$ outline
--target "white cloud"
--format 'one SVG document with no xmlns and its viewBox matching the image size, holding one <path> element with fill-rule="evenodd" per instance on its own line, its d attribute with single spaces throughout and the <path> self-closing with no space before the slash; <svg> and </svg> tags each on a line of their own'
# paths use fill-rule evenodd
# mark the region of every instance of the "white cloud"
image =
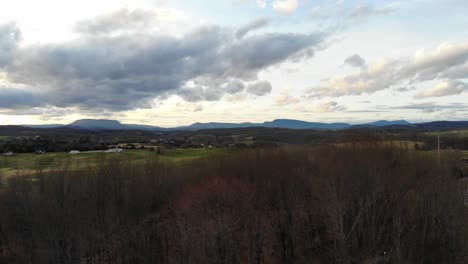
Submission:
<svg viewBox="0 0 468 264">
<path fill-rule="evenodd" d="M 341 106 L 336 102 L 332 101 L 328 101 L 330 102 L 325 102 L 317 105 L 313 108 L 313 112 L 318 113 L 326 113 L 344 111 L 346 108 L 342 106 Z"/>
<path fill-rule="evenodd" d="M 316 6 L 310 10 L 310 15 L 311 17 L 315 17 L 319 15 L 321 11 L 321 7 L 320 6 Z"/>
<path fill-rule="evenodd" d="M 333 96 L 358 95 L 366 93 L 370 93 L 398 86 L 410 86 L 427 81 L 436 80 L 443 80 L 456 81 L 457 78 L 463 78 L 463 73 L 462 69 L 465 69 L 468 62 L 468 43 L 454 44 L 448 44 L 444 43 L 433 51 L 419 50 L 413 57 L 398 59 L 382 59 L 368 66 L 358 73 L 331 77 L 309 91 L 314 96 Z"/>
<path fill-rule="evenodd" d="M 468 84 L 465 83 L 460 81 L 443 81 L 434 87 L 430 89 L 420 93 L 416 95 L 416 98 L 421 98 L 440 97 L 459 94 L 463 92 L 468 91 Z"/>
<path fill-rule="evenodd" d="M 297 98 L 290 95 L 289 94 L 288 92 L 284 92 L 282 93 L 276 97 L 275 101 L 277 105 L 285 105 L 296 104 L 300 102 L 301 101 Z"/>
<path fill-rule="evenodd" d="M 278 12 L 283 13 L 289 14 L 295 12 L 297 9 L 299 5 L 299 4 L 298 0 L 277 0 L 273 2 L 273 9 Z"/>
<path fill-rule="evenodd" d="M 266 0 L 258 0 L 256 1 L 258 6 L 258 7 L 262 8 L 266 8 L 267 4 Z"/>
<path fill-rule="evenodd" d="M 399 9 L 399 5 L 397 3 L 393 3 L 388 5 L 381 8 L 376 8 L 372 6 L 368 5 L 361 5 L 354 8 L 349 15 L 352 18 L 358 19 L 377 15 L 384 15 L 392 13 L 398 10 Z"/>
<path fill-rule="evenodd" d="M 187 103 L 177 103 L 176 106 L 178 110 L 178 111 L 189 112 L 198 112 L 203 111 L 203 107 L 201 104 Z"/>
<path fill-rule="evenodd" d="M 167 8 L 131 9 L 125 7 L 110 12 L 99 15 L 91 19 L 89 19 L 78 21 L 74 27 L 74 31 L 81 34 L 98 35 L 114 35 L 117 33 L 123 33 L 138 32 L 142 33 L 147 32 L 165 32 L 171 34 L 178 32 L 181 33 L 186 29 L 190 29 L 198 23 L 192 21 L 184 14 L 176 10 Z"/>
</svg>

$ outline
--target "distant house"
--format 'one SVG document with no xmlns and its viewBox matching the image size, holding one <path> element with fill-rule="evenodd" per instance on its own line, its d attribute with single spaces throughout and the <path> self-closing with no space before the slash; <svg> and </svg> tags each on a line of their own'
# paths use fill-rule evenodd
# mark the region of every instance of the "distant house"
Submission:
<svg viewBox="0 0 468 264">
<path fill-rule="evenodd" d="M 72 150 L 68 153 L 72 155 L 76 154 L 80 154 L 80 151 L 76 150 Z"/>
<path fill-rule="evenodd" d="M 119 148 L 112 148 L 114 149 L 110 149 L 104 152 L 108 153 L 119 153 L 123 152 L 123 149 Z"/>
<path fill-rule="evenodd" d="M 5 156 L 14 156 L 14 153 L 10 151 L 11 152 L 6 152 L 2 154 Z"/>
<path fill-rule="evenodd" d="M 36 149 L 35 154 L 45 154 L 45 151 L 43 150 L 37 150 Z"/>
</svg>

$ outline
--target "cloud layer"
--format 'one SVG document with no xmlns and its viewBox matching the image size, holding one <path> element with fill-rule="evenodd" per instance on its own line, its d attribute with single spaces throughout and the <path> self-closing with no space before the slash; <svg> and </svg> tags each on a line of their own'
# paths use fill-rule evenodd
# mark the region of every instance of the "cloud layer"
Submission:
<svg viewBox="0 0 468 264">
<path fill-rule="evenodd" d="M 438 80 L 442 82 L 440 86 L 426 92 L 422 93 L 417 97 L 421 98 L 431 96 L 441 96 L 461 93 L 467 85 L 458 79 L 468 78 L 468 43 L 454 44 L 448 44 L 446 43 L 441 45 L 436 49 L 432 51 L 420 50 L 412 58 L 392 59 L 382 59 L 364 68 L 358 73 L 332 77 L 323 82 L 319 86 L 311 88 L 310 92 L 312 96 L 334 96 L 357 95 L 374 92 L 390 88 L 397 88 L 403 86 L 410 86 L 428 81 Z M 347 59 L 345 63 L 358 66 L 363 63 L 357 57 L 353 56 Z"/>
<path fill-rule="evenodd" d="M 4 25 L 0 25 L 0 69 L 6 65 L 10 63 L 13 57 L 13 53 L 16 49 L 19 41 L 21 37 L 21 32 L 14 23 L 9 23 Z"/>
<path fill-rule="evenodd" d="M 265 25 L 267 21 L 252 23 L 238 30 L 213 26 L 200 27 L 182 36 L 175 36 L 164 34 L 140 34 L 135 31 L 115 35 L 107 33 L 122 29 L 128 30 L 135 25 L 147 22 L 149 14 L 142 12 L 130 13 L 126 11 L 120 11 L 129 23 L 114 22 L 112 14 L 79 23 L 77 28 L 87 34 L 73 41 L 65 43 L 40 45 L 17 48 L 20 32 L 12 25 L 0 26 L 0 64 L 5 72 L 9 82 L 31 88 L 28 92 L 43 100 L 43 104 L 59 107 L 74 107 L 88 109 L 126 110 L 140 108 L 149 108 L 155 98 L 163 98 L 175 94 L 190 102 L 219 100 L 226 94 L 244 92 L 244 86 L 248 85 L 247 92 L 262 97 L 273 90 L 268 82 L 257 82 L 259 72 L 271 66 L 285 61 L 300 54 L 313 54 L 313 49 L 324 40 L 324 35 L 319 33 L 311 34 L 275 33 L 244 36 L 250 31 Z M 0 108 L 12 107 L 1 100 Z"/>
</svg>

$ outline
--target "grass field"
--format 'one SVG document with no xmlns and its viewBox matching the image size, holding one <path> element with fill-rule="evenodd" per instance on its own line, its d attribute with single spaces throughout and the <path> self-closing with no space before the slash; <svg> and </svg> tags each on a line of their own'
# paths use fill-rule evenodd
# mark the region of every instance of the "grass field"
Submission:
<svg viewBox="0 0 468 264">
<path fill-rule="evenodd" d="M 1 136 L 0 134 L 0 142 L 4 141 L 9 138 L 7 137 L 9 136 Z"/>
<path fill-rule="evenodd" d="M 217 155 L 224 154 L 228 153 L 229 149 L 223 148 L 209 148 L 205 149 L 177 149 L 171 150 L 164 154 L 159 157 L 163 160 L 175 162 L 181 162 L 188 161 L 199 158 L 208 157 L 213 155 Z"/>
<path fill-rule="evenodd" d="M 462 151 L 462 157 L 468 159 L 468 151 Z"/>
<path fill-rule="evenodd" d="M 429 132 L 425 133 L 426 135 L 433 136 L 440 136 L 461 137 L 463 138 L 468 137 L 468 130 L 454 130 L 452 131 L 432 132 Z"/>
<path fill-rule="evenodd" d="M 32 154 L 17 154 L 14 156 L 0 156 L 0 174 L 5 176 L 24 175 L 33 174 L 39 170 L 46 171 L 59 164 L 69 164 L 73 170 L 79 170 L 96 164 L 99 160 L 108 158 L 118 156 L 128 161 L 139 162 L 154 158 L 169 162 L 183 162 L 205 157 L 227 153 L 229 149 L 212 148 L 214 149 L 181 149 L 169 150 L 162 156 L 148 150 L 127 150 L 119 154 L 113 153 L 83 153 L 72 155 L 65 153 L 48 153 L 40 155 Z"/>
</svg>

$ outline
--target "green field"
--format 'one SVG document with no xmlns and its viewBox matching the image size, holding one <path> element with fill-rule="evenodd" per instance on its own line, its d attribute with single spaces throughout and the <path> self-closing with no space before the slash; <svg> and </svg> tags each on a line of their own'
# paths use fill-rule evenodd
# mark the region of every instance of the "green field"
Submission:
<svg viewBox="0 0 468 264">
<path fill-rule="evenodd" d="M 165 154 L 160 156 L 161 159 L 166 161 L 179 162 L 188 161 L 199 158 L 208 157 L 214 155 L 219 155 L 228 153 L 229 149 L 221 148 L 208 148 L 204 149 L 176 149 L 167 151 Z"/>
<path fill-rule="evenodd" d="M 167 150 L 161 155 L 155 153 L 148 150 L 127 150 L 121 153 L 83 153 L 72 155 L 65 153 L 48 153 L 40 155 L 32 154 L 17 154 L 14 156 L 0 156 L 0 174 L 5 176 L 24 175 L 28 175 L 33 174 L 39 170 L 46 171 L 59 165 L 67 164 L 74 170 L 80 170 L 96 164 L 101 160 L 116 156 L 131 162 L 142 162 L 149 159 L 159 159 L 168 162 L 183 162 L 205 157 L 227 153 L 229 149 L 212 148 L 214 149 L 181 149 Z"/>
<path fill-rule="evenodd" d="M 7 136 L 1 136 L 0 134 L 0 142 L 4 141 L 10 137 Z"/>
<path fill-rule="evenodd" d="M 442 136 L 454 137 L 458 137 L 463 138 L 468 137 L 468 130 L 455 130 L 451 131 L 433 132 L 429 132 L 425 133 L 426 135 L 433 136 L 439 136 L 444 137 Z"/>
<path fill-rule="evenodd" d="M 468 159 L 468 151 L 462 151 L 462 157 Z"/>
</svg>

